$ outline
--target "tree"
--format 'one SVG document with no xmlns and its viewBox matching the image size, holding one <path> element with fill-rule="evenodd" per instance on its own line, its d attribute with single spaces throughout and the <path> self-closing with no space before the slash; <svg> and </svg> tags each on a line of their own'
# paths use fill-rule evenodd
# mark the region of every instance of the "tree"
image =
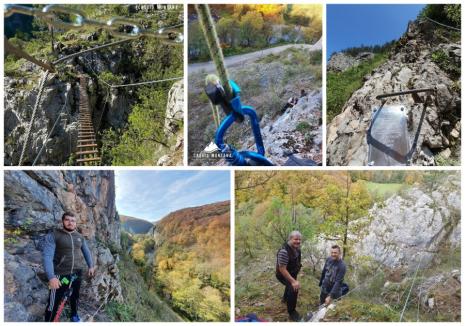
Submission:
<svg viewBox="0 0 465 326">
<path fill-rule="evenodd" d="M 317 198 L 313 201 L 313 205 L 318 208 L 322 215 L 322 222 L 320 225 L 320 232 L 325 235 L 328 240 L 337 241 L 341 242 L 343 249 L 343 253 L 346 258 L 350 254 L 351 242 L 349 238 L 349 234 L 363 234 L 364 229 L 369 223 L 368 210 L 371 206 L 372 200 L 363 181 L 352 182 L 349 172 L 341 172 L 325 178 L 328 183 L 321 191 Z"/>
<path fill-rule="evenodd" d="M 241 17 L 240 26 L 240 32 L 242 43 L 246 46 L 250 46 L 254 44 L 260 37 L 260 33 L 262 30 L 264 25 L 264 21 L 262 15 L 257 11 L 249 11 Z"/>
<path fill-rule="evenodd" d="M 235 18 L 231 17 L 222 17 L 216 25 L 217 34 L 221 42 L 227 44 L 232 47 L 236 45 L 239 32 L 239 23 Z"/>
</svg>

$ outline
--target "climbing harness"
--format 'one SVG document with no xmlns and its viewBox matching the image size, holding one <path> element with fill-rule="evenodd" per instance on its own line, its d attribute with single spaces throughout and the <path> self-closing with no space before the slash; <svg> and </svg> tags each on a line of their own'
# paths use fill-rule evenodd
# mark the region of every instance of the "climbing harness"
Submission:
<svg viewBox="0 0 465 326">
<path fill-rule="evenodd" d="M 66 277 L 62 278 L 60 282 L 64 285 L 68 285 L 68 289 L 66 290 L 60 303 L 58 307 L 57 311 L 53 320 L 53 322 L 59 322 L 60 320 L 61 315 L 64 309 L 65 305 L 68 300 L 72 295 L 73 291 L 72 285 L 74 281 L 78 278 L 77 274 L 73 274 L 70 280 L 69 281 Z"/>
<path fill-rule="evenodd" d="M 243 106 L 240 100 L 240 88 L 235 82 L 229 79 L 227 70 L 224 64 L 224 59 L 208 4 L 197 4 L 195 7 L 198 13 L 201 26 L 213 61 L 219 76 L 208 76 L 205 91 L 214 107 L 217 105 L 221 106 L 226 116 L 217 129 L 215 136 L 214 145 L 210 146 L 209 150 L 214 151 L 219 151 L 230 165 L 240 166 L 257 165 L 271 166 L 273 165 L 269 160 L 265 158 L 265 152 L 258 119 L 256 112 L 251 106 Z M 245 116 L 249 117 L 255 141 L 257 152 L 249 151 L 238 151 L 231 145 L 224 143 L 224 136 L 231 125 L 235 122 L 243 122 Z"/>
<path fill-rule="evenodd" d="M 415 135 L 413 142 L 409 139 L 408 126 L 408 118 L 406 105 L 385 105 L 385 98 L 410 94 L 427 93 L 435 92 L 436 88 L 422 88 L 377 95 L 376 99 L 382 101 L 380 106 L 373 108 L 370 126 L 367 131 L 368 157 L 368 166 L 395 166 L 410 165 L 412 157 L 416 149 L 417 141 L 427 106 L 424 107 L 418 128 Z"/>
<path fill-rule="evenodd" d="M 218 149 L 224 156 L 229 165 L 240 166 L 258 165 L 265 166 L 270 166 L 274 165 L 265 157 L 265 152 L 258 119 L 256 112 L 251 106 L 243 106 L 240 99 L 240 88 L 234 81 L 230 80 L 229 84 L 232 90 L 232 100 L 228 102 L 223 87 L 218 84 L 208 84 L 205 91 L 213 105 L 220 105 L 227 116 L 223 120 L 216 131 L 215 138 L 215 144 Z M 235 122 L 242 122 L 245 116 L 249 117 L 255 141 L 257 152 L 249 151 L 238 151 L 231 145 L 224 143 L 224 136 L 231 125 Z"/>
</svg>

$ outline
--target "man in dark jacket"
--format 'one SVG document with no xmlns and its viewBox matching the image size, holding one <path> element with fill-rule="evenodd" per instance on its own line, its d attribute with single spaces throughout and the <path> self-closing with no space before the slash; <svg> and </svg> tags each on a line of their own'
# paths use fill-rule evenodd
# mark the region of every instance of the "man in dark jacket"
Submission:
<svg viewBox="0 0 465 326">
<path fill-rule="evenodd" d="M 301 268 L 301 253 L 300 249 L 301 241 L 301 235 L 297 230 L 290 233 L 288 240 L 277 253 L 276 272 L 276 277 L 285 287 L 283 298 L 283 302 L 287 302 L 287 308 L 291 321 L 300 321 L 300 316 L 296 309 L 298 293 L 300 288 L 300 284 L 297 280 L 297 276 Z"/>
<path fill-rule="evenodd" d="M 321 287 L 320 300 L 320 304 L 324 304 L 329 305 L 332 301 L 341 297 L 342 293 L 342 286 L 344 278 L 346 271 L 346 266 L 343 260 L 342 261 L 341 248 L 337 245 L 333 245 L 331 248 L 331 256 L 327 258 L 321 275 L 319 286 Z"/>
<path fill-rule="evenodd" d="M 73 213 L 65 212 L 62 216 L 62 220 L 63 228 L 54 230 L 46 236 L 43 251 L 43 262 L 45 272 L 49 281 L 49 301 L 46 308 L 45 315 L 45 321 L 49 322 L 53 321 L 64 296 L 69 296 L 68 300 L 71 307 L 71 322 L 79 322 L 78 307 L 79 294 L 82 272 L 86 264 L 88 268 L 88 274 L 90 277 L 94 276 L 95 270 L 90 251 L 84 238 L 76 229 L 76 218 Z"/>
</svg>

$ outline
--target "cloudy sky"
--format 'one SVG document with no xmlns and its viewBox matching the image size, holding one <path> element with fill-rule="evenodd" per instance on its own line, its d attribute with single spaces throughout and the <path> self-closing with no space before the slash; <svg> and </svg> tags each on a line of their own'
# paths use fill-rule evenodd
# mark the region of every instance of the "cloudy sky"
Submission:
<svg viewBox="0 0 465 326">
<path fill-rule="evenodd" d="M 207 204 L 230 199 L 230 176 L 229 171 L 136 171 L 115 171 L 116 189 L 116 204 L 119 214 L 140 218 L 153 222 L 162 218 L 169 213 L 179 209 Z"/>
</svg>

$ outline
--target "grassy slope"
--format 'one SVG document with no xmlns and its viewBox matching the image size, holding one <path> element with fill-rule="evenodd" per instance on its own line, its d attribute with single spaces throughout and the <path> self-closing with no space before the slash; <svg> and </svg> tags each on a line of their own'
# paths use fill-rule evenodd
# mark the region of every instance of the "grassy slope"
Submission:
<svg viewBox="0 0 465 326">
<path fill-rule="evenodd" d="M 377 67 L 386 61 L 388 56 L 386 52 L 381 54 L 375 54 L 374 58 L 357 66 L 340 73 L 330 72 L 327 73 L 327 121 L 331 122 L 334 117 L 340 113 L 344 105 L 353 93 L 363 85 L 363 77 Z"/>
<path fill-rule="evenodd" d="M 275 278 L 275 253 L 271 252 L 266 252 L 256 253 L 256 258 L 252 259 L 241 256 L 237 250 L 236 257 L 236 282 L 235 295 L 236 317 L 244 316 L 250 313 L 255 313 L 258 317 L 273 321 L 279 321 L 283 322 L 288 321 L 288 317 L 286 304 L 280 302 L 284 291 L 284 286 Z M 303 315 L 309 311 L 313 311 L 318 307 L 319 299 L 318 276 L 313 274 L 310 268 L 304 262 L 304 266 L 298 276 L 298 279 L 301 284 L 301 288 L 296 309 L 299 313 Z"/>
<path fill-rule="evenodd" d="M 113 321 L 124 322 L 175 321 L 179 322 L 183 321 L 181 317 L 176 314 L 166 303 L 161 300 L 155 292 L 149 290 L 143 278 L 139 273 L 138 269 L 130 257 L 122 253 L 121 259 L 118 265 L 120 272 L 120 279 L 124 301 L 122 304 L 115 302 L 111 302 L 106 308 L 106 312 Z"/>
<path fill-rule="evenodd" d="M 371 194 L 375 194 L 384 198 L 386 198 L 399 192 L 402 188 L 406 186 L 405 184 L 397 183 L 382 183 L 370 182 L 366 182 L 366 186 L 368 190 Z"/>
</svg>

